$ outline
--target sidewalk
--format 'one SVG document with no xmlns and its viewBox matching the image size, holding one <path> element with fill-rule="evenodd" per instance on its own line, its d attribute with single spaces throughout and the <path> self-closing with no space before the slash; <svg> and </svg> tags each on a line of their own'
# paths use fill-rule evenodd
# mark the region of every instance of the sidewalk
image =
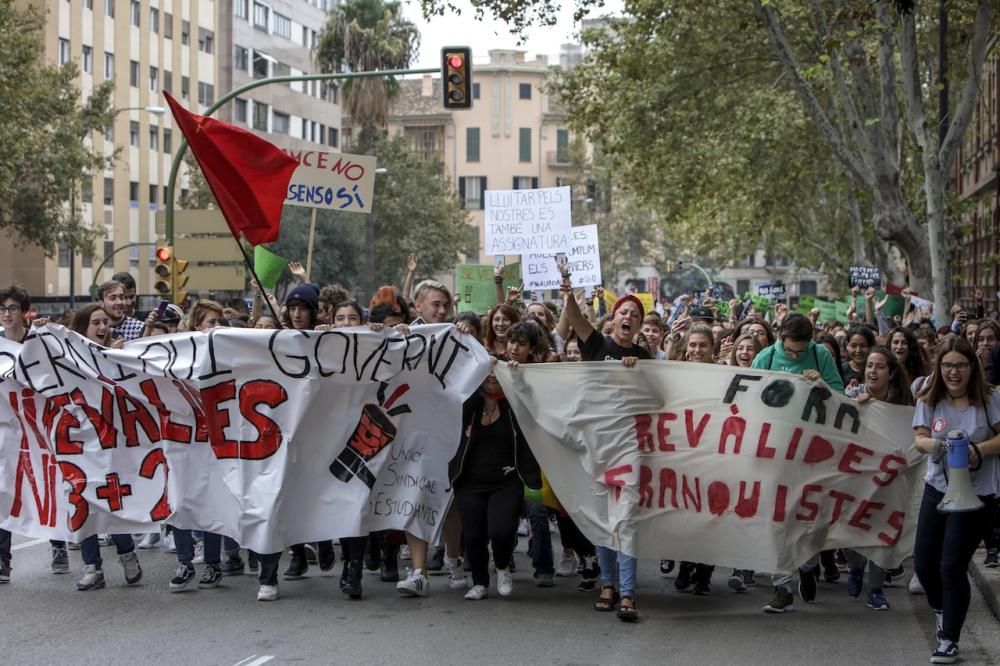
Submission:
<svg viewBox="0 0 1000 666">
<path fill-rule="evenodd" d="M 981 566 L 986 554 L 985 548 L 979 548 L 974 556 L 969 568 L 969 572 L 977 586 L 985 598 L 994 615 L 1000 620 L 1000 568 L 986 568 Z"/>
</svg>

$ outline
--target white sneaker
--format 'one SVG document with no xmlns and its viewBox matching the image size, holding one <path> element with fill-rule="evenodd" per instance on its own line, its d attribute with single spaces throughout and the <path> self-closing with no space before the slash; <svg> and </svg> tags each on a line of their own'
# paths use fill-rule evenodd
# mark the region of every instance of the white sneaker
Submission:
<svg viewBox="0 0 1000 666">
<path fill-rule="evenodd" d="M 277 585 L 265 585 L 261 584 L 259 588 L 257 596 L 257 601 L 274 601 L 279 598 Z"/>
<path fill-rule="evenodd" d="M 136 553 L 133 551 L 118 556 L 123 568 L 125 577 L 127 584 L 132 585 L 138 583 L 142 577 L 143 573 Z"/>
<path fill-rule="evenodd" d="M 158 548 L 161 542 L 161 536 L 159 532 L 153 532 L 145 535 L 136 547 L 139 549 L 151 549 Z"/>
<path fill-rule="evenodd" d="M 913 574 L 908 584 L 908 589 L 911 594 L 920 595 L 925 594 L 925 590 L 916 574 Z"/>
<path fill-rule="evenodd" d="M 98 534 L 98 545 L 101 547 L 107 547 L 112 545 L 113 541 L 110 534 Z"/>
<path fill-rule="evenodd" d="M 577 571 L 577 559 L 573 553 L 568 554 L 564 553 L 556 569 L 555 574 L 558 577 L 572 577 L 576 575 Z"/>
<path fill-rule="evenodd" d="M 410 597 L 419 596 L 427 597 L 429 590 L 429 582 L 421 569 L 408 570 L 408 576 L 403 580 L 398 582 L 396 588 L 401 595 Z"/>
<path fill-rule="evenodd" d="M 192 560 L 192 564 L 204 564 L 204 546 L 203 542 L 199 541 L 194 544 L 194 556 Z"/>
<path fill-rule="evenodd" d="M 445 567 L 448 572 L 448 589 L 457 590 L 467 589 L 468 585 L 461 559 L 451 560 L 445 557 Z"/>
<path fill-rule="evenodd" d="M 79 591 L 88 591 L 105 588 L 105 583 L 104 576 L 102 571 L 97 569 L 96 565 L 84 565 L 84 576 L 77 582 L 76 586 Z"/>
<path fill-rule="evenodd" d="M 530 535 L 530 526 L 529 521 L 525 518 L 521 518 L 519 521 L 517 534 L 522 537 L 526 537 Z"/>
<path fill-rule="evenodd" d="M 487 588 L 481 585 L 475 585 L 470 589 L 469 589 L 463 597 L 467 600 L 482 600 L 488 596 Z"/>
<path fill-rule="evenodd" d="M 165 536 L 163 541 L 164 549 L 168 552 L 172 553 L 176 553 L 176 548 L 173 531 Z"/>
<path fill-rule="evenodd" d="M 497 577 L 496 581 L 498 594 L 502 597 L 507 597 L 511 595 L 513 590 L 512 577 L 509 569 L 497 569 Z"/>
</svg>

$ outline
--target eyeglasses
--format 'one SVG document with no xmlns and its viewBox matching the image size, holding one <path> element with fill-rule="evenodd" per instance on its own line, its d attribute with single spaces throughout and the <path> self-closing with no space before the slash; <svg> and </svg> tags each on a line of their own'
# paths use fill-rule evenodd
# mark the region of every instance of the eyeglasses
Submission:
<svg viewBox="0 0 1000 666">
<path fill-rule="evenodd" d="M 949 372 L 953 371 L 966 372 L 971 368 L 971 363 L 966 361 L 954 363 L 950 362 L 942 361 L 940 365 L 943 372 Z"/>
<path fill-rule="evenodd" d="M 791 349 L 787 347 L 785 341 L 782 341 L 782 348 L 786 356 L 791 359 L 797 359 L 799 355 L 806 351 L 809 345 L 807 345 L 801 349 Z"/>
<path fill-rule="evenodd" d="M 16 314 L 21 311 L 21 306 L 17 304 L 6 306 L 0 305 L 0 313 Z"/>
</svg>

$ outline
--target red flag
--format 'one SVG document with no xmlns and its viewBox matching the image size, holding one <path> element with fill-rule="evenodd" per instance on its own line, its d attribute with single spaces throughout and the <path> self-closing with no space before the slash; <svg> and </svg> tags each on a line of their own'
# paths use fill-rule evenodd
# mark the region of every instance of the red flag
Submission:
<svg viewBox="0 0 1000 666">
<path fill-rule="evenodd" d="M 168 94 L 164 93 L 175 120 L 187 141 L 235 238 L 242 234 L 253 246 L 278 240 L 281 213 L 289 182 L 299 162 L 269 142 L 242 128 L 211 118 L 190 113 Z"/>
</svg>

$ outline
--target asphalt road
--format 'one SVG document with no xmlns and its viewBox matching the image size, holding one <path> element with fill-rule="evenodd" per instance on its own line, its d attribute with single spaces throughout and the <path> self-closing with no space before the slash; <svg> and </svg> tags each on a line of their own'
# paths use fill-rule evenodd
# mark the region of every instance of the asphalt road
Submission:
<svg viewBox="0 0 1000 666">
<path fill-rule="evenodd" d="M 70 551 L 71 575 L 50 574 L 47 544 L 15 537 L 13 581 L 0 587 L 0 664 L 52 664 L 56 663 L 257 666 L 265 664 L 551 664 L 556 665 L 667 664 L 926 664 L 933 647 L 933 620 L 922 596 L 911 596 L 902 586 L 886 590 L 893 610 L 878 613 L 846 595 L 846 574 L 837 584 L 820 584 L 817 602 L 806 605 L 796 596 L 795 611 L 778 616 L 763 614 L 759 608 L 771 598 L 771 587 L 763 576 L 751 592 L 735 595 L 725 585 L 726 570 L 718 570 L 711 597 L 675 593 L 672 578 L 661 576 L 654 561 L 640 564 L 637 602 L 642 621 L 632 626 L 590 608 L 596 593 L 577 592 L 575 578 L 557 578 L 554 589 L 535 588 L 522 544 L 513 597 L 472 602 L 446 587 L 446 578 L 433 576 L 430 598 L 400 599 L 393 586 L 366 574 L 364 600 L 350 602 L 336 588 L 339 567 L 325 574 L 312 567 L 305 581 L 280 583 L 281 599 L 273 603 L 256 602 L 257 579 L 250 575 L 227 577 L 218 589 L 170 593 L 166 585 L 176 566 L 175 556 L 162 550 L 140 551 L 145 577 L 138 586 L 126 587 L 113 548 L 102 548 L 107 589 L 85 593 L 74 590 L 81 566 L 78 551 Z M 1000 664 L 1000 626 L 974 588 L 973 606 L 960 646 L 965 664 Z"/>
</svg>

